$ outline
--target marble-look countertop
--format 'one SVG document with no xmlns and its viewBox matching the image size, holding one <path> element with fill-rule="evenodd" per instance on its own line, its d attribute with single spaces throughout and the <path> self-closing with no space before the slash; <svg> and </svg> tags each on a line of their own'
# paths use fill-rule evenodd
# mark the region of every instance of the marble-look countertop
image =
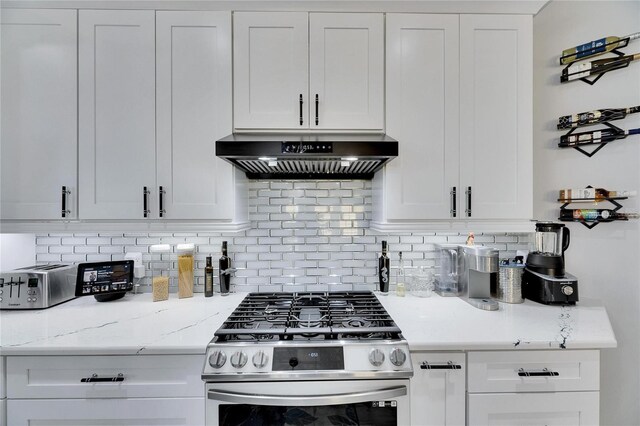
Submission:
<svg viewBox="0 0 640 426">
<path fill-rule="evenodd" d="M 45 310 L 35 311 L 0 311 L 0 355 L 13 355 L 204 354 L 206 346 L 217 329 L 247 293 L 236 293 L 225 297 L 216 294 L 213 298 L 205 298 L 200 293 L 189 299 L 179 299 L 173 293 L 168 301 L 152 302 L 150 294 L 129 295 L 117 301 L 99 303 L 92 297 L 79 298 Z M 528 301 L 522 304 L 509 305 L 501 303 L 498 311 L 482 311 L 455 297 L 446 298 L 435 295 L 429 298 L 420 298 L 409 294 L 402 299 L 392 294 L 378 297 L 401 329 L 412 350 L 468 350 L 609 348 L 617 345 L 606 311 L 597 301 L 583 300 L 575 307 L 550 307 Z"/>
</svg>

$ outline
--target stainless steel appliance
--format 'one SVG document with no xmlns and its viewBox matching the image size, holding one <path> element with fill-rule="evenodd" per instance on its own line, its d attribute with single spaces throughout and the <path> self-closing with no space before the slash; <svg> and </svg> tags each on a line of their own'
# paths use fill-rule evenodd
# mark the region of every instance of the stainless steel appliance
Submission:
<svg viewBox="0 0 640 426">
<path fill-rule="evenodd" d="M 37 265 L 0 273 L 0 309 L 4 310 L 35 309 L 47 308 L 75 298 L 76 274 L 77 269 L 76 265 L 60 264 L 51 264 L 47 265 Z"/>
<path fill-rule="evenodd" d="M 398 155 L 398 141 L 384 134 L 338 134 L 295 133 L 275 134 L 235 133 L 216 141 L 216 156 L 224 159 L 244 171 L 249 179 L 372 179 L 374 175 L 384 164 Z"/>
<path fill-rule="evenodd" d="M 499 250 L 481 246 L 459 246 L 459 256 L 461 260 L 461 274 L 459 278 L 459 283 L 460 297 L 464 299 L 473 306 L 485 310 L 497 310 L 499 307 L 499 303 L 491 298 L 491 288 L 496 286 L 498 281 L 499 263 Z"/>
<path fill-rule="evenodd" d="M 578 301 L 578 279 L 565 271 L 564 252 L 568 249 L 570 242 L 570 231 L 565 225 L 551 222 L 537 222 L 536 226 L 534 251 L 528 254 L 522 278 L 524 297 L 534 301 L 546 304 L 555 304 L 572 305 Z"/>
<path fill-rule="evenodd" d="M 202 377 L 206 384 L 206 425 L 236 425 L 251 420 L 256 424 L 333 424 L 403 425 L 410 423 L 409 380 L 413 374 L 408 345 L 397 326 L 372 292 L 340 292 L 310 293 L 250 293 L 216 332 L 208 347 Z"/>
</svg>

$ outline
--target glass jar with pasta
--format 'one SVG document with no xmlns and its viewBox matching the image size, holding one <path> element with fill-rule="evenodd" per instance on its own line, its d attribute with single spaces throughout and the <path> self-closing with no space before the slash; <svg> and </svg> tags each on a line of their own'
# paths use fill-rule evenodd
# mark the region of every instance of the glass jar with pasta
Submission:
<svg viewBox="0 0 640 426">
<path fill-rule="evenodd" d="M 194 285 L 194 254 L 195 248 L 194 244 L 178 244 L 176 248 L 177 258 L 178 280 L 178 294 L 179 298 L 184 298 L 193 297 Z"/>
</svg>

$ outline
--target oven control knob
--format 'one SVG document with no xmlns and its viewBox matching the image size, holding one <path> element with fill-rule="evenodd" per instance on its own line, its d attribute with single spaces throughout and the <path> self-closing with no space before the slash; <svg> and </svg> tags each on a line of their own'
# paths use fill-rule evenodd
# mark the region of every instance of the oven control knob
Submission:
<svg viewBox="0 0 640 426">
<path fill-rule="evenodd" d="M 400 366 L 404 364 L 406 360 L 406 355 L 405 353 L 402 349 L 398 348 L 393 348 L 390 354 L 390 360 L 392 364 L 396 366 Z"/>
<path fill-rule="evenodd" d="M 253 365 L 257 368 L 262 368 L 266 366 L 268 361 L 268 356 L 263 352 L 265 351 L 259 351 L 253 355 L 252 360 Z"/>
<path fill-rule="evenodd" d="M 384 361 L 385 360 L 385 356 L 383 352 L 379 349 L 372 349 L 369 354 L 369 360 L 372 365 L 377 367 L 381 365 Z"/>
<path fill-rule="evenodd" d="M 225 353 L 223 351 L 215 350 L 209 357 L 209 363 L 213 368 L 218 369 L 222 367 L 226 362 L 227 357 Z"/>
<path fill-rule="evenodd" d="M 574 288 L 568 285 L 564 285 L 561 289 L 562 293 L 567 296 L 569 296 L 573 294 L 574 292 Z"/>
<path fill-rule="evenodd" d="M 240 368 L 244 367 L 247 362 L 247 354 L 242 351 L 236 351 L 231 357 L 230 361 L 232 366 L 236 368 Z"/>
</svg>

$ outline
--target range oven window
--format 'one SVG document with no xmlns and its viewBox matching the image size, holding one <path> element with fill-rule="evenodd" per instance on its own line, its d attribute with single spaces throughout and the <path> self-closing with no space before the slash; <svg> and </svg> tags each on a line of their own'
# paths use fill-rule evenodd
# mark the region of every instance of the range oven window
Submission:
<svg viewBox="0 0 640 426">
<path fill-rule="evenodd" d="M 219 426 L 263 426 L 308 425 L 360 425 L 397 426 L 397 401 L 376 401 L 362 403 L 322 406 L 270 406 L 235 404 L 219 404 Z"/>
</svg>

